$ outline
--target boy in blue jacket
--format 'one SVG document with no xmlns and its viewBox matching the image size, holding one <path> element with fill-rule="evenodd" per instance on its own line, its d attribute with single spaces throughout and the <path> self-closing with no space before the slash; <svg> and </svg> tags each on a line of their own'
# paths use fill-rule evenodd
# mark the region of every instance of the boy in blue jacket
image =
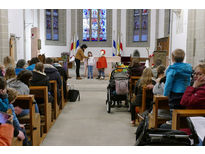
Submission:
<svg viewBox="0 0 205 154">
<path fill-rule="evenodd" d="M 166 79 L 164 91 L 164 96 L 168 96 L 169 98 L 169 106 L 171 111 L 174 109 L 180 109 L 184 108 L 180 105 L 180 102 L 184 92 L 186 89 L 190 84 L 191 77 L 192 71 L 192 67 L 191 65 L 187 63 L 183 63 L 184 58 L 185 56 L 185 52 L 181 49 L 177 49 L 172 52 L 172 57 L 173 65 L 170 65 L 166 71 Z"/>
<path fill-rule="evenodd" d="M 2 77 L 0 77 L 0 110 L 1 112 L 5 112 L 8 110 L 9 100 L 8 102 L 8 97 L 6 89 L 6 80 Z"/>
</svg>

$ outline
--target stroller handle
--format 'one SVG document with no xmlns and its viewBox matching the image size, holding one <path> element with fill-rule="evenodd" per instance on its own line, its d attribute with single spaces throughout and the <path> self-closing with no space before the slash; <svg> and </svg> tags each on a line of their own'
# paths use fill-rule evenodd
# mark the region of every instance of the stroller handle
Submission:
<svg viewBox="0 0 205 154">
<path fill-rule="evenodd" d="M 171 135 L 157 134 L 149 134 L 150 137 L 162 137 L 171 136 L 177 138 L 189 138 L 189 135 Z"/>
</svg>

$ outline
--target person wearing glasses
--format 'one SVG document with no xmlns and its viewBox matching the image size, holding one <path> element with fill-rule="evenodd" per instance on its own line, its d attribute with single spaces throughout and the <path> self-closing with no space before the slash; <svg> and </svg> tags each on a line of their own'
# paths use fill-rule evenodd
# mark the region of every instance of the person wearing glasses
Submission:
<svg viewBox="0 0 205 154">
<path fill-rule="evenodd" d="M 188 86 L 185 91 L 180 103 L 180 105 L 184 106 L 189 109 L 200 109 L 205 108 L 205 62 L 204 64 L 200 64 L 195 67 L 195 70 L 193 78 L 194 82 L 192 86 Z"/>
</svg>

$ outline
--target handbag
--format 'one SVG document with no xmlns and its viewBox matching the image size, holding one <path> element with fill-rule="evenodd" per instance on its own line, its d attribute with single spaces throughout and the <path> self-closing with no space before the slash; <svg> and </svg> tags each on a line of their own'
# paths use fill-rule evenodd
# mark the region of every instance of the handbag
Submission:
<svg viewBox="0 0 205 154">
<path fill-rule="evenodd" d="M 74 102 L 78 99 L 79 102 L 80 100 L 80 94 L 79 90 L 72 89 L 68 91 L 68 101 L 70 102 Z"/>
</svg>

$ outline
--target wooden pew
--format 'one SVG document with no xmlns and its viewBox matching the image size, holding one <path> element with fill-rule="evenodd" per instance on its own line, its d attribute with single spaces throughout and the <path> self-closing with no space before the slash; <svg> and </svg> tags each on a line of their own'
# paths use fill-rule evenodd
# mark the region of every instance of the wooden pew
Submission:
<svg viewBox="0 0 205 154">
<path fill-rule="evenodd" d="M 49 129 L 51 126 L 51 103 L 48 102 L 48 87 L 46 86 L 31 86 L 29 87 L 30 89 L 30 94 L 33 94 L 35 97 L 35 99 L 41 99 L 43 100 L 44 114 L 45 115 L 41 116 L 41 121 L 44 129 L 44 133 L 47 133 Z M 39 104 L 38 106 L 40 106 Z M 43 120 L 44 118 L 44 122 Z"/>
<path fill-rule="evenodd" d="M 58 97 L 57 99 L 57 84 L 56 80 L 51 80 L 49 81 L 51 85 L 51 89 L 53 90 L 54 98 L 54 107 L 53 105 L 54 109 L 53 107 L 54 114 L 53 112 L 54 116 L 54 119 L 58 119 L 57 118 L 59 114 Z"/>
<path fill-rule="evenodd" d="M 135 85 L 133 86 L 137 85 L 135 84 L 137 80 L 139 80 L 141 76 L 130 76 L 129 83 L 129 88 L 130 100 L 131 102 L 133 95 L 132 86 Z"/>
<path fill-rule="evenodd" d="M 24 109 L 29 109 L 30 111 L 29 115 L 22 117 L 18 118 L 21 124 L 25 123 L 26 124 L 25 129 L 28 125 L 29 127 L 29 131 L 27 131 L 27 135 L 30 136 L 32 142 L 33 143 L 31 144 L 35 146 L 40 145 L 40 115 L 39 113 L 35 113 L 35 108 L 34 95 L 18 95 L 18 96 L 15 102 L 12 104 L 15 106 L 13 107 L 18 106 Z"/>
<path fill-rule="evenodd" d="M 153 102 L 154 102 L 153 107 L 152 113 L 149 116 L 149 128 L 158 128 L 158 125 L 163 123 L 167 121 L 168 120 L 170 119 L 163 119 L 163 117 L 160 117 L 158 114 L 158 110 L 161 109 L 169 110 L 168 99 L 168 97 L 161 95 L 154 95 Z"/>
<path fill-rule="evenodd" d="M 11 144 L 11 146 L 23 146 L 23 141 L 19 140 L 17 137 L 13 137 Z M 7 110 L 7 114 L 8 114 L 12 115 L 12 111 L 13 110 L 9 109 Z"/>
<path fill-rule="evenodd" d="M 142 90 L 142 103 L 140 107 L 135 107 L 139 109 L 139 113 L 137 113 L 137 119 L 136 117 L 137 121 L 135 122 L 139 123 L 142 119 L 144 117 L 141 116 L 142 114 L 146 109 L 146 101 L 147 97 L 151 97 L 149 98 L 153 99 L 153 95 L 152 90 L 150 90 L 145 87 L 143 87 Z"/>
<path fill-rule="evenodd" d="M 16 137 L 15 136 L 12 140 L 11 146 L 23 146 L 23 141 L 20 140 Z"/>
<path fill-rule="evenodd" d="M 63 81 L 63 77 L 61 75 L 61 83 L 62 83 L 60 91 L 61 93 L 61 102 L 60 109 L 62 110 L 64 108 L 65 104 L 65 99 L 67 98 L 64 98 L 64 94 Z"/>
<path fill-rule="evenodd" d="M 174 109 L 172 115 L 172 129 L 175 130 L 179 130 L 181 128 L 187 128 L 186 121 L 187 120 L 183 120 L 187 117 L 200 116 L 205 116 L 205 109 Z"/>
</svg>

